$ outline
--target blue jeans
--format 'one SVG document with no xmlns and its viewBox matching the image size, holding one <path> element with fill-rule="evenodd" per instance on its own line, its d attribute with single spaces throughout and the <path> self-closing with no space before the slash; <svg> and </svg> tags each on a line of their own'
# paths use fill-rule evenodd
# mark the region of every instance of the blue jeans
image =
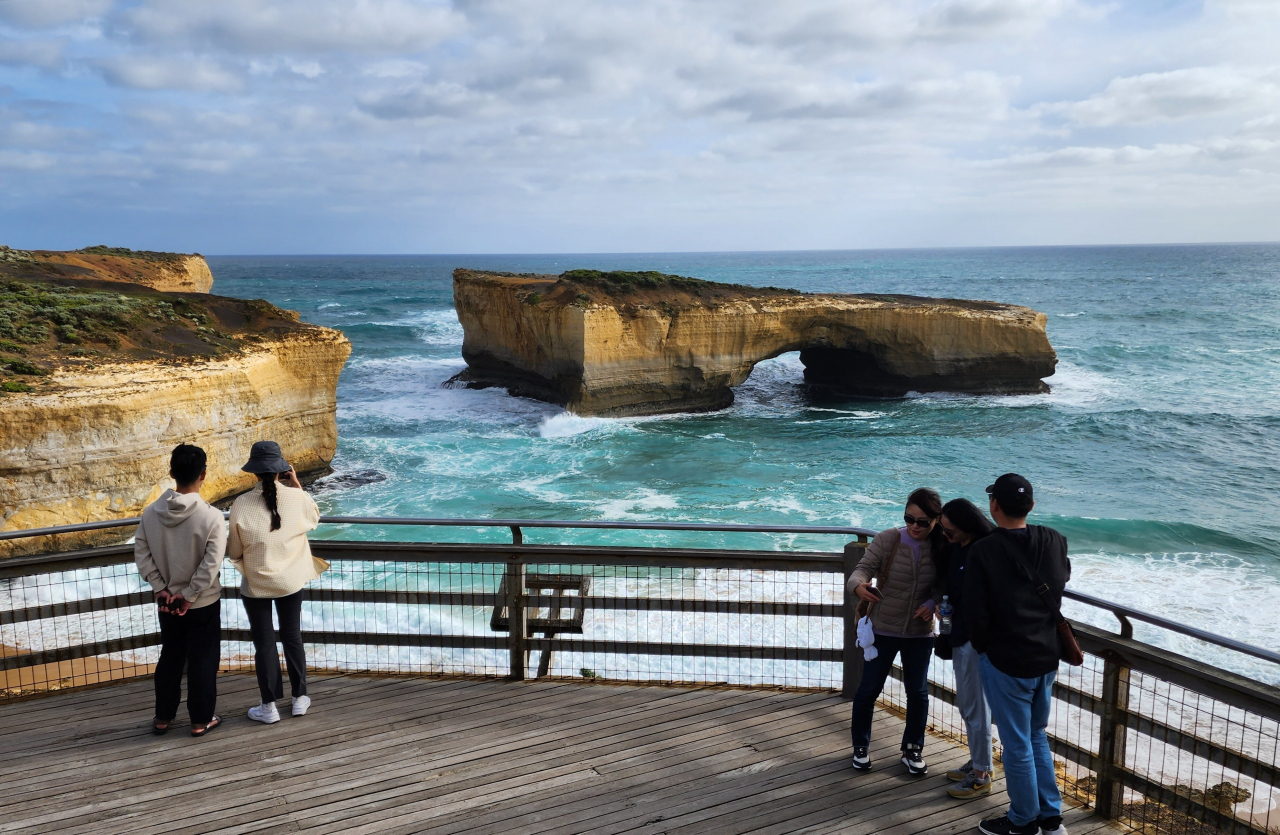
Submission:
<svg viewBox="0 0 1280 835">
<path fill-rule="evenodd" d="M 1061 800 L 1053 760 L 1046 735 L 1053 684 L 1056 678 L 1056 671 L 1032 679 L 1016 678 L 1000 672 L 983 653 L 980 657 L 980 670 L 986 698 L 1002 741 L 1006 788 L 1010 801 L 1008 817 L 1014 825 L 1025 826 L 1042 819 L 1061 815 Z"/>
<path fill-rule="evenodd" d="M 964 721 L 971 762 L 975 769 L 990 772 L 992 768 L 992 754 L 991 711 L 984 696 L 982 679 L 979 667 L 979 653 L 967 642 L 953 649 L 953 666 L 956 682 L 956 706 Z"/>
<path fill-rule="evenodd" d="M 864 663 L 861 680 L 854 697 L 852 711 L 852 741 L 854 747 L 869 747 L 874 706 L 888 677 L 895 657 L 901 653 L 907 704 L 906 724 L 901 746 L 915 745 L 922 749 L 928 720 L 928 698 L 927 677 L 934 641 L 932 637 L 899 637 L 875 635 L 875 644 L 878 654 L 874 660 Z"/>
</svg>

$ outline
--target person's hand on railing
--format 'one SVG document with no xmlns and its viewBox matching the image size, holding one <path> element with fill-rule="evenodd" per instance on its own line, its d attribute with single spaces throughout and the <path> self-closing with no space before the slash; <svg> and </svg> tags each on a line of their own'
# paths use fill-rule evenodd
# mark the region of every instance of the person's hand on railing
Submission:
<svg viewBox="0 0 1280 835">
<path fill-rule="evenodd" d="M 169 603 L 169 613 L 178 616 L 182 616 L 186 614 L 190 606 L 190 602 L 185 599 L 181 594 L 171 596 Z"/>
<path fill-rule="evenodd" d="M 159 612 L 168 613 L 172 598 L 171 594 L 165 588 L 155 593 L 155 600 Z"/>
</svg>

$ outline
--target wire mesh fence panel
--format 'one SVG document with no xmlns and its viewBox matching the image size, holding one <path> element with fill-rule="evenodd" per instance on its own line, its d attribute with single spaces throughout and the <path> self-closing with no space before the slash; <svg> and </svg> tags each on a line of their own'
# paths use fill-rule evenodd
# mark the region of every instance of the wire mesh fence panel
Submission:
<svg viewBox="0 0 1280 835">
<path fill-rule="evenodd" d="M 746 569 L 691 568 L 590 565 L 529 566 L 529 574 L 577 574 L 590 578 L 590 588 L 580 634 L 565 634 L 549 649 L 536 649 L 529 662 L 551 675 L 653 682 L 711 683 L 830 689 L 839 686 L 841 668 L 843 579 L 840 574 Z M 539 636 L 535 623 L 549 614 L 545 607 L 530 611 L 530 635 Z"/>
<path fill-rule="evenodd" d="M 1116 745 L 1110 754 L 1120 767 L 1112 776 L 1120 780 L 1110 815 L 1134 829 L 1154 835 L 1206 835 L 1223 832 L 1280 833 L 1280 722 L 1140 671 L 1120 668 L 1112 715 L 1118 724 Z M 1060 664 L 1046 733 L 1055 749 L 1055 763 L 1064 795 L 1089 806 L 1098 803 L 1100 758 L 1104 756 L 1103 738 L 1105 659 L 1089 654 L 1081 667 Z M 959 712 L 949 700 L 954 697 L 954 672 L 951 663 L 933 657 L 928 679 L 942 697 L 929 699 L 929 728 L 937 734 L 967 743 L 967 733 Z M 900 665 L 887 682 L 879 704 L 905 714 L 906 702 Z M 999 759 L 999 733 L 994 734 L 995 752 Z"/>
</svg>

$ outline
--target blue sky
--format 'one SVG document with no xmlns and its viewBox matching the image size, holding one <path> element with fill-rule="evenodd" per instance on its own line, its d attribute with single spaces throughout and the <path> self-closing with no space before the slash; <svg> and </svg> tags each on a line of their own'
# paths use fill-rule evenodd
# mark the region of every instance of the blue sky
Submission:
<svg viewBox="0 0 1280 835">
<path fill-rule="evenodd" d="M 1092 0 L 633 0 L 627 3 L 532 0 L 0 0 L 0 243 L 29 248 L 68 248 L 97 244 L 216 253 L 541 252 L 800 249 L 1275 240 L 1280 238 L 1280 7 L 1278 0 L 1099 2 Z"/>
</svg>

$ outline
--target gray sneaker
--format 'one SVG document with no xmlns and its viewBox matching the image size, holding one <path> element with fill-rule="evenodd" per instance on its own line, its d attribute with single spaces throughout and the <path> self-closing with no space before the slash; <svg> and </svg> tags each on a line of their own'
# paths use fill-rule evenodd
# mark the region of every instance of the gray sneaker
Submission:
<svg viewBox="0 0 1280 835">
<path fill-rule="evenodd" d="M 946 773 L 946 777 L 950 780 L 957 782 L 963 781 L 973 770 L 972 759 L 956 769 L 951 769 Z"/>
<path fill-rule="evenodd" d="M 947 790 L 949 795 L 958 799 L 969 799 L 990 794 L 992 785 L 992 778 L 990 774 L 985 777 L 978 777 L 975 771 L 970 771 L 962 781 Z"/>
</svg>

